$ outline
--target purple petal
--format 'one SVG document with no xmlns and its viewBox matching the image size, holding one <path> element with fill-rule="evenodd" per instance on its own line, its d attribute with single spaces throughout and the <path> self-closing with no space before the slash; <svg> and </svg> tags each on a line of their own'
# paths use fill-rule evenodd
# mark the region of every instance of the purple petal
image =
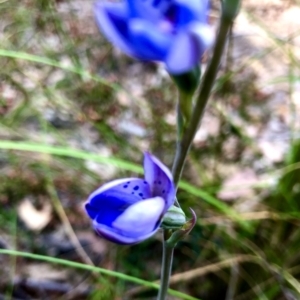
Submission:
<svg viewBox="0 0 300 300">
<path fill-rule="evenodd" d="M 153 235 L 158 231 L 159 227 L 158 225 L 153 231 L 146 235 L 138 237 L 128 237 L 121 234 L 123 233 L 119 233 L 115 231 L 110 227 L 101 224 L 97 224 L 94 220 L 93 225 L 93 226 L 95 230 L 98 234 L 99 235 L 108 240 L 114 243 L 116 243 L 122 245 L 132 245 L 147 239 Z"/>
<path fill-rule="evenodd" d="M 128 9 L 130 18 L 138 18 L 150 21 L 154 23 L 158 21 L 161 17 L 162 15 L 162 11 L 165 6 L 168 5 L 168 1 L 160 1 L 159 5 L 156 5 L 155 1 L 151 0 L 138 0 L 140 1 L 134 0 L 127 0 Z"/>
<path fill-rule="evenodd" d="M 128 208 L 132 204 L 147 198 L 151 197 L 150 187 L 149 187 L 148 183 L 141 179 L 135 178 L 126 178 L 113 181 L 104 185 L 91 194 L 85 206 L 87 213 L 93 220 L 97 218 L 97 222 L 110 226 L 114 220 Z"/>
<path fill-rule="evenodd" d="M 147 199 L 136 203 L 127 208 L 113 223 L 111 227 L 101 224 L 100 224 L 95 220 L 93 223 L 94 227 L 98 234 L 113 242 L 121 244 L 132 244 L 143 241 L 151 236 L 158 230 L 160 222 L 164 209 L 165 205 L 165 201 L 160 197 L 156 197 L 151 199 Z"/>
<path fill-rule="evenodd" d="M 134 42 L 135 52 L 138 53 L 139 58 L 146 60 L 162 60 L 164 59 L 171 44 L 172 40 L 172 36 L 171 34 L 160 29 L 157 24 L 153 24 L 150 22 L 140 19 L 132 19 L 129 23 L 129 28 L 131 39 Z"/>
<path fill-rule="evenodd" d="M 131 47 L 133 46 L 130 39 L 128 29 L 128 13 L 126 5 L 123 3 L 111 3 L 107 2 L 103 3 L 99 2 L 95 3 L 94 10 L 95 15 L 98 25 L 101 29 L 107 38 L 116 46 L 129 55 L 134 56 L 136 55 L 134 49 Z"/>
<path fill-rule="evenodd" d="M 166 17 L 178 28 L 184 26 L 193 21 L 197 21 L 202 23 L 206 23 L 208 18 L 208 0 L 188 0 L 190 1 L 182 0 L 173 0 L 165 14 Z"/>
<path fill-rule="evenodd" d="M 187 30 L 183 30 L 177 35 L 175 39 L 168 55 L 165 61 L 168 71 L 172 74 L 178 74 L 183 73 L 188 71 L 197 65 L 200 61 L 201 57 L 206 49 L 212 44 L 213 40 L 213 35 L 211 31 L 208 26 L 199 24 L 195 22 L 190 24 Z M 182 55 L 183 52 L 186 55 Z"/>
<path fill-rule="evenodd" d="M 145 151 L 144 158 L 144 175 L 147 182 L 149 183 L 152 194 L 152 197 L 162 197 L 165 201 L 166 206 L 164 212 L 167 211 L 170 206 L 173 205 L 175 198 L 175 189 L 172 175 L 168 168 L 158 159 Z"/>
</svg>

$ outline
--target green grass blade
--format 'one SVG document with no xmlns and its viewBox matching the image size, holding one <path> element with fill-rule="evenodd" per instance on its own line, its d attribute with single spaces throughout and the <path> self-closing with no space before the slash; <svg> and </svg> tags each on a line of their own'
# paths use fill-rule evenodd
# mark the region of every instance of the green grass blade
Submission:
<svg viewBox="0 0 300 300">
<path fill-rule="evenodd" d="M 71 148 L 67 148 L 61 147 L 38 144 L 26 142 L 0 141 L 0 149 L 26 151 L 42 153 L 61 156 L 71 157 L 79 159 L 95 161 L 96 162 L 115 166 L 121 169 L 126 171 L 130 171 L 139 174 L 143 174 L 143 169 L 138 165 L 113 157 L 106 157 L 96 154 L 89 153 L 85 151 L 77 150 Z M 249 229 L 249 223 L 242 220 L 237 212 L 226 204 L 204 191 L 185 182 L 180 182 L 179 186 L 184 190 L 189 193 L 195 196 L 199 197 L 205 201 L 209 204 L 216 208 L 231 219 L 241 224 L 245 229 Z"/>
<path fill-rule="evenodd" d="M 122 273 L 101 268 L 93 266 L 75 262 L 57 258 L 48 256 L 41 255 L 25 252 L 18 251 L 5 249 L 0 249 L 0 254 L 3 254 L 13 256 L 17 256 L 32 259 L 38 260 L 73 268 L 100 273 L 108 276 L 115 277 L 122 280 L 131 282 L 151 288 L 155 289 L 159 289 L 159 284 L 154 283 L 144 280 L 131 276 Z M 171 289 L 169 289 L 168 292 L 169 294 L 179 298 L 179 299 L 194 300 L 199 300 L 199 299 Z"/>
<path fill-rule="evenodd" d="M 54 67 L 59 68 L 63 70 L 77 74 L 84 78 L 94 80 L 115 89 L 115 90 L 119 90 L 121 87 L 116 84 L 111 83 L 100 77 L 95 75 L 93 75 L 84 69 L 79 67 L 73 66 L 65 66 L 58 61 L 45 57 L 29 54 L 25 52 L 15 51 L 3 49 L 0 49 L 0 56 L 5 57 L 29 61 Z"/>
<path fill-rule="evenodd" d="M 134 172 L 139 174 L 143 174 L 143 169 L 139 166 L 130 162 L 128 162 L 112 157 L 107 157 L 96 154 L 89 153 L 85 151 L 77 150 L 71 148 L 67 148 L 54 146 L 50 146 L 41 144 L 7 141 L 0 141 L 0 149 L 14 150 L 34 152 L 42 153 L 60 156 L 70 157 L 79 159 L 95 161 L 96 162 L 115 166 L 123 170 L 128 171 Z"/>
</svg>

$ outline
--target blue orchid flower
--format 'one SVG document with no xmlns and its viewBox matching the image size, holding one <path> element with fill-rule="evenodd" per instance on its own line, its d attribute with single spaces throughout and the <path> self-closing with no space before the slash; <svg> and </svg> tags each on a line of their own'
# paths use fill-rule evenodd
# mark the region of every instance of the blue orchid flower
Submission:
<svg viewBox="0 0 300 300">
<path fill-rule="evenodd" d="M 129 55 L 142 60 L 151 61 L 159 61 L 164 62 L 169 73 L 174 74 L 179 74 L 187 72 L 196 66 L 204 52 L 212 43 L 213 39 L 213 35 L 211 30 L 207 23 L 208 4 L 209 0 L 125 0 L 122 2 L 96 2 L 94 10 L 98 25 L 109 40 L 116 46 Z"/>
<path fill-rule="evenodd" d="M 153 235 L 159 228 L 162 218 L 169 208 L 173 205 L 175 198 L 175 187 L 173 181 L 172 175 L 167 167 L 157 158 L 146 152 L 144 155 L 144 175 L 145 179 L 133 178 L 125 178 L 112 181 L 104 185 L 92 193 L 85 204 L 85 208 L 88 215 L 93 221 L 93 226 L 96 232 L 101 236 L 113 242 L 120 244 L 134 244 L 142 241 Z"/>
</svg>

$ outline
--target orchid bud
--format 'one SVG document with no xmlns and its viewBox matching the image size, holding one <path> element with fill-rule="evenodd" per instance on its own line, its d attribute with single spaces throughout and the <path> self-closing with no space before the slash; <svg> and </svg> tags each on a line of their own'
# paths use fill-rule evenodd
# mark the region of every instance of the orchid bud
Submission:
<svg viewBox="0 0 300 300">
<path fill-rule="evenodd" d="M 194 227 L 196 223 L 197 219 L 195 212 L 190 208 L 190 210 L 192 214 L 192 219 L 191 219 L 184 224 L 181 228 L 172 233 L 172 234 L 167 241 L 168 248 L 169 247 L 174 248 L 178 242 L 188 235 Z"/>
<path fill-rule="evenodd" d="M 222 7 L 222 11 L 223 17 L 231 21 L 233 21 L 236 17 L 238 14 L 240 8 L 240 4 L 241 0 L 223 0 Z"/>
<path fill-rule="evenodd" d="M 175 229 L 180 228 L 186 223 L 186 219 L 185 214 L 182 209 L 178 207 L 173 205 L 174 206 L 171 206 L 164 216 L 163 221 L 161 227 L 167 229 Z"/>
</svg>

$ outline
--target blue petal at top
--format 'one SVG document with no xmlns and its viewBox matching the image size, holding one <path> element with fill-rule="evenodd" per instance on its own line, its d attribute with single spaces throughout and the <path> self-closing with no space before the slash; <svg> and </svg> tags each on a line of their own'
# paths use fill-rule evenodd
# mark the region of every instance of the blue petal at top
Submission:
<svg viewBox="0 0 300 300">
<path fill-rule="evenodd" d="M 208 9 L 208 0 L 188 0 L 190 1 L 182 0 L 172 0 L 169 7 L 165 13 L 165 17 L 170 20 L 177 29 L 184 26 L 193 21 L 197 21 L 202 23 L 206 23 L 208 16 L 207 17 Z"/>
<path fill-rule="evenodd" d="M 172 35 L 169 33 L 159 29 L 158 25 L 141 19 L 133 19 L 128 22 L 131 40 L 134 41 L 135 50 L 138 55 L 141 59 L 148 60 L 163 60 L 165 57 L 170 46 L 172 42 Z"/>
<path fill-rule="evenodd" d="M 167 167 L 155 157 L 145 151 L 144 158 L 144 174 L 145 180 L 149 183 L 151 192 L 153 197 L 159 197 L 163 198 L 166 202 L 166 206 L 165 207 L 164 212 L 167 211 L 170 206 L 174 204 L 175 198 L 175 187 L 173 181 L 173 177 L 171 173 Z"/>
<path fill-rule="evenodd" d="M 103 3 L 98 1 L 94 6 L 94 11 L 97 23 L 104 33 L 109 40 L 123 51 L 132 56 L 136 56 L 135 50 L 130 40 L 128 29 L 128 13 L 127 6 L 123 3 L 111 3 L 107 2 Z"/>
<path fill-rule="evenodd" d="M 126 178 L 124 179 L 115 180 L 102 186 L 90 195 L 86 204 L 85 207 L 88 214 L 93 220 L 97 219 L 97 222 L 110 226 L 115 219 L 121 214 L 131 205 L 135 203 L 144 199 L 151 198 L 150 187 L 147 182 L 141 179 L 135 178 Z"/>
<path fill-rule="evenodd" d="M 128 6 L 129 16 L 131 18 L 139 18 L 150 21 L 154 23 L 156 23 L 160 18 L 161 20 L 162 12 L 167 5 L 169 5 L 169 0 L 126 0 Z"/>
</svg>

